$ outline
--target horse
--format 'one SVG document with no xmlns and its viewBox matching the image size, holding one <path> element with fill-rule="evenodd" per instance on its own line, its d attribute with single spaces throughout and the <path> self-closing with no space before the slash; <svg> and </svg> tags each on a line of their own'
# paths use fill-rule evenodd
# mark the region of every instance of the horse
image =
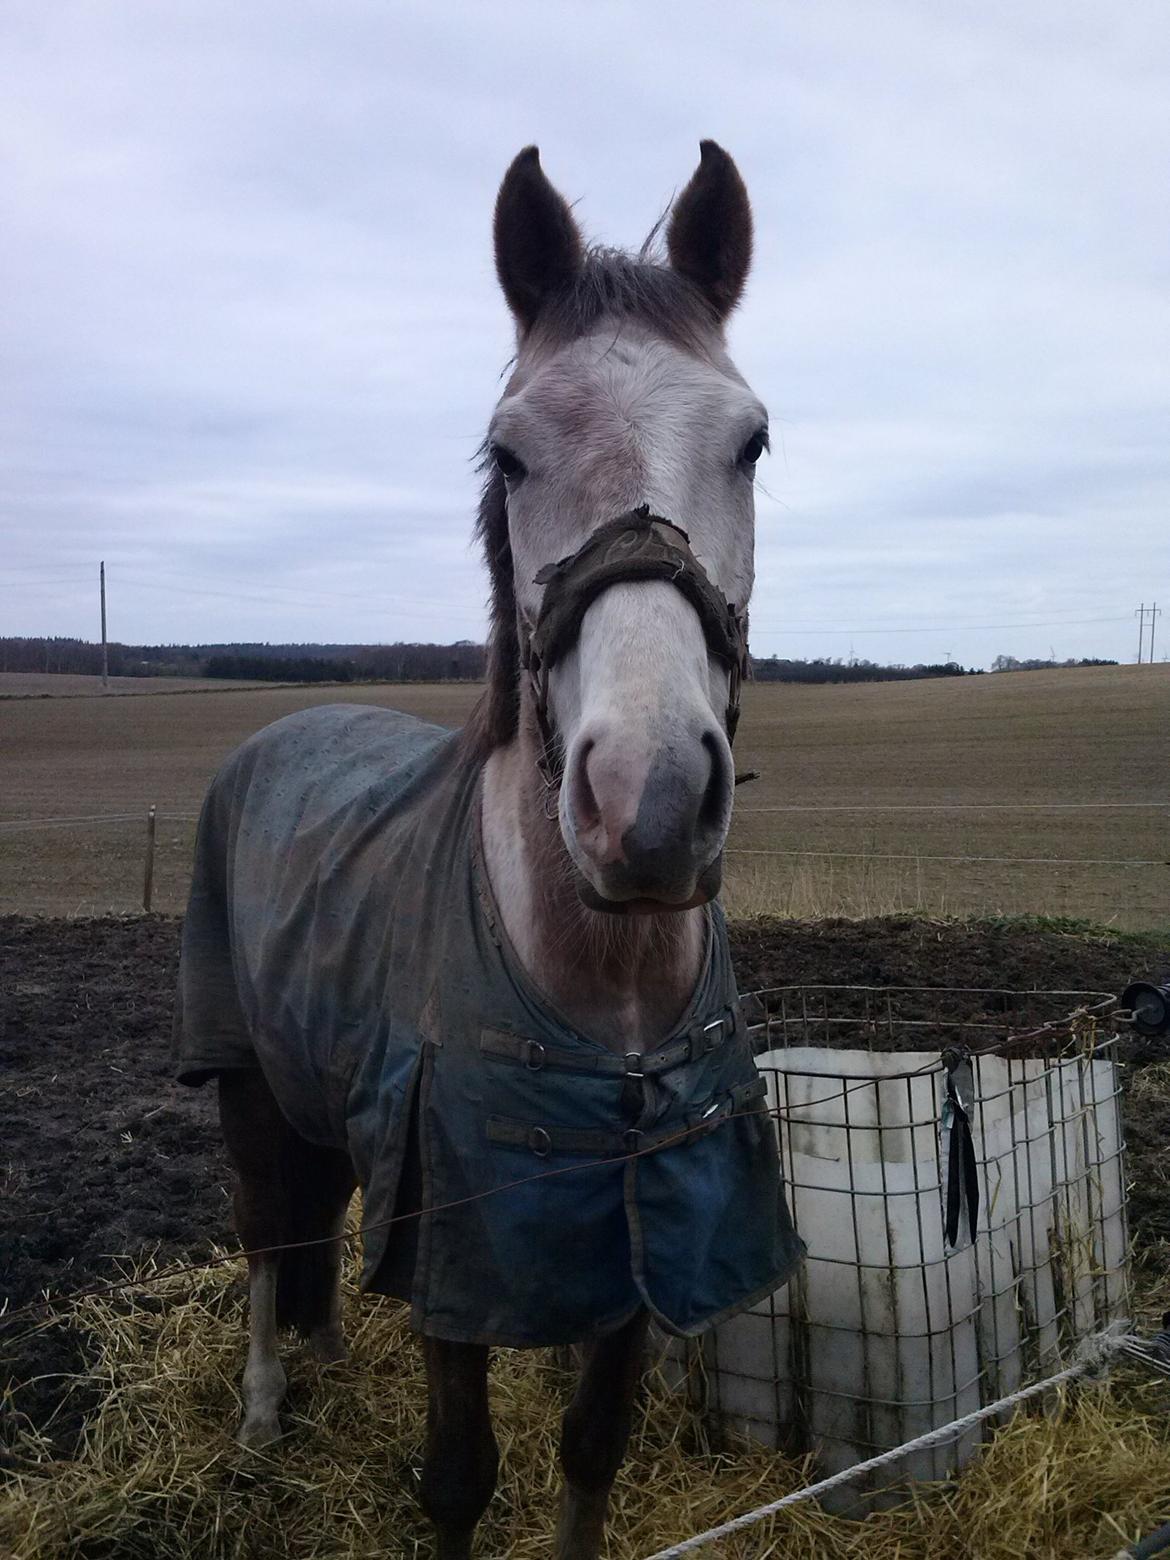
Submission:
<svg viewBox="0 0 1170 1560">
<path fill-rule="evenodd" d="M 223 764 L 204 801 L 183 938 L 175 1026 L 178 1077 L 188 1084 L 217 1079 L 223 1134 L 236 1173 L 235 1222 L 249 1265 L 249 1334 L 239 1441 L 257 1449 L 278 1439 L 285 1383 L 277 1332 L 295 1327 L 325 1361 L 344 1358 L 338 1279 L 345 1212 L 356 1185 L 363 1198 L 363 1288 L 409 1301 L 428 1376 L 427 1437 L 419 1490 L 441 1560 L 465 1560 L 495 1484 L 498 1462 L 486 1397 L 490 1348 L 581 1344 L 582 1374 L 563 1421 L 558 1560 L 593 1560 L 600 1552 L 611 1486 L 626 1448 L 649 1322 L 689 1337 L 777 1289 L 799 1262 L 772 1129 L 735 988 L 718 894 L 735 784 L 731 747 L 747 663 L 747 609 L 753 581 L 755 466 L 768 444 L 766 411 L 729 358 L 723 327 L 744 292 L 753 241 L 749 197 L 731 156 L 711 140 L 665 222 L 665 255 L 590 247 L 531 146 L 516 156 L 499 187 L 494 216 L 495 269 L 517 330 L 516 355 L 485 439 L 478 527 L 492 587 L 486 691 L 457 733 L 387 709 L 337 704 L 290 715 L 251 738 Z"/>
</svg>

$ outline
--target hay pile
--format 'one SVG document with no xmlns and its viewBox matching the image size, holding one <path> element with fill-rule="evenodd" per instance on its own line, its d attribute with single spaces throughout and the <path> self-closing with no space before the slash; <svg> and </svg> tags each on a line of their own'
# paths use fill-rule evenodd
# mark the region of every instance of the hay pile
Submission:
<svg viewBox="0 0 1170 1560">
<path fill-rule="evenodd" d="M 268 1454 L 249 1453 L 232 1442 L 244 1352 L 244 1286 L 235 1265 L 158 1282 L 133 1307 L 117 1297 L 79 1301 L 70 1316 L 99 1349 L 92 1374 L 102 1397 L 76 1461 L 53 1463 L 26 1442 L 24 1465 L 0 1497 L 0 1553 L 16 1559 L 218 1560 L 222 1557 L 334 1560 L 431 1554 L 430 1537 L 413 1496 L 423 1443 L 425 1394 L 420 1356 L 398 1304 L 346 1294 L 351 1363 L 322 1369 L 297 1345 L 285 1352 L 290 1381 L 285 1439 Z M 830 1517 L 806 1503 L 708 1553 L 728 1557 L 799 1556 L 803 1560 L 866 1556 L 867 1560 L 1017 1560 L 1021 1556 L 1103 1559 L 1170 1514 L 1170 1388 L 1122 1371 L 1108 1384 L 1078 1389 L 1048 1413 L 1019 1418 L 998 1435 L 979 1463 L 954 1485 L 920 1486 L 911 1502 L 862 1522 Z M 632 1560 L 807 1483 L 813 1470 L 749 1446 L 716 1453 L 680 1400 L 653 1382 L 615 1493 L 608 1552 L 612 1560 Z M 501 1485 L 480 1530 L 478 1554 L 528 1560 L 549 1555 L 558 1475 L 555 1452 L 560 1415 L 573 1381 L 546 1353 L 497 1352 L 493 1368 L 493 1409 L 501 1453 Z"/>
</svg>

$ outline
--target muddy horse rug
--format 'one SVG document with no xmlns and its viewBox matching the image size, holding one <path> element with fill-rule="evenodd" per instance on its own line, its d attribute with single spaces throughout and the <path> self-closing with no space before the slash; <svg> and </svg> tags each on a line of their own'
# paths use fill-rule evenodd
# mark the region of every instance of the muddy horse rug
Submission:
<svg viewBox="0 0 1170 1560">
<path fill-rule="evenodd" d="M 691 1335 L 773 1291 L 789 1277 L 801 1255 L 783 1194 L 775 1134 L 739 1009 L 722 913 L 708 908 L 704 967 L 687 1012 L 665 1043 L 625 1058 L 575 1030 L 528 980 L 506 938 L 483 865 L 478 829 L 482 765 L 469 760 L 456 733 L 389 710 L 345 705 L 304 711 L 261 731 L 229 758 L 210 789 L 199 827 L 193 889 L 184 929 L 175 1039 L 179 1079 L 197 1085 L 228 1069 L 261 1067 L 289 1123 L 308 1141 L 347 1149 L 361 1182 L 365 1226 L 363 1287 L 410 1301 L 415 1330 L 448 1340 L 530 1347 L 582 1340 L 615 1328 L 642 1307 L 670 1334 Z M 407 1180 L 417 1187 L 422 1215 L 390 1228 Z M 408 1144 L 419 1162 L 404 1179 Z"/>
</svg>

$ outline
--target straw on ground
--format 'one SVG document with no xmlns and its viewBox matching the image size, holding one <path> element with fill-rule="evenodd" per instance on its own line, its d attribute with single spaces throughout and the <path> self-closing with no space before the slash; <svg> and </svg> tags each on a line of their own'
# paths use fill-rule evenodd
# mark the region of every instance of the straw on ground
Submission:
<svg viewBox="0 0 1170 1560">
<path fill-rule="evenodd" d="M 243 1347 L 243 1284 L 234 1269 L 219 1268 L 162 1282 L 162 1295 L 145 1307 L 114 1297 L 79 1302 L 70 1323 L 89 1332 L 99 1351 L 90 1378 L 101 1394 L 79 1457 L 72 1463 L 41 1461 L 31 1438 L 22 1448 L 27 1460 L 0 1501 L 0 1551 L 16 1560 L 115 1554 L 122 1560 L 197 1560 L 428 1555 L 432 1538 L 416 1507 L 414 1488 L 424 1435 L 425 1387 L 417 1347 L 408 1334 L 405 1307 L 346 1291 L 352 1364 L 322 1370 L 295 1346 L 289 1350 L 289 1435 L 268 1455 L 246 1452 L 232 1441 Z M 1016 1560 L 1016 1556 L 1107 1556 L 1164 1518 L 1170 1483 L 1169 1388 L 1120 1377 L 1103 1386 L 1081 1388 L 1049 1412 L 1021 1416 L 999 1433 L 983 1458 L 955 1484 L 919 1487 L 904 1505 L 858 1522 L 828 1516 L 813 1505 L 800 1506 L 730 1541 L 718 1552 L 728 1560 L 789 1556 L 812 1560 L 865 1556 L 867 1560 Z M 701 1423 L 678 1397 L 653 1381 L 615 1494 L 609 1560 L 635 1560 L 810 1481 L 813 1467 L 744 1443 L 713 1447 Z M 530 1560 L 548 1553 L 556 1497 L 558 1421 L 575 1376 L 558 1368 L 550 1354 L 497 1351 L 493 1371 L 493 1406 L 502 1455 L 501 1482 L 481 1536 L 481 1553 Z"/>
</svg>

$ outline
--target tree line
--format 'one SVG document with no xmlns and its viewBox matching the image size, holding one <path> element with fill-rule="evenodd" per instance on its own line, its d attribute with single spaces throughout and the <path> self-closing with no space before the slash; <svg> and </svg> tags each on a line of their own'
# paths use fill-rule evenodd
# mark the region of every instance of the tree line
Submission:
<svg viewBox="0 0 1170 1560">
<path fill-rule="evenodd" d="M 859 658 L 837 658 L 789 659 L 772 656 L 767 658 L 753 657 L 753 675 L 756 680 L 792 683 L 858 683 L 976 675 L 983 673 L 981 668 L 965 668 L 954 662 L 921 664 L 910 666 L 898 664 L 886 665 Z"/>
<path fill-rule="evenodd" d="M 1019 659 L 1006 655 L 998 655 L 994 660 L 991 668 L 993 672 L 1052 669 L 1114 665 L 1120 664 L 1115 660 L 1096 658 L 1069 658 L 1064 660 L 1048 659 Z"/>
<path fill-rule="evenodd" d="M 113 642 L 108 645 L 109 672 L 113 677 L 172 676 L 295 682 L 342 682 L 481 681 L 485 673 L 485 648 L 469 640 L 446 644 L 341 644 L 240 642 L 215 644 L 129 645 Z M 753 675 L 757 681 L 813 684 L 854 683 L 981 675 L 982 668 L 966 668 L 957 663 L 883 664 L 856 658 L 791 659 L 773 656 L 753 658 Z M 0 671 L 99 675 L 102 668 L 101 645 L 69 637 L 0 637 Z M 1062 661 L 1018 658 L 999 654 L 992 663 L 992 672 L 1119 664 L 1095 658 Z"/>
<path fill-rule="evenodd" d="M 120 677 L 153 676 L 209 677 L 266 681 L 481 681 L 485 670 L 485 647 L 465 640 L 449 644 L 402 643 L 387 645 L 358 645 L 248 642 L 211 644 L 133 645 L 111 642 L 108 647 L 109 674 Z M 0 671 L 99 675 L 102 669 L 101 645 L 70 637 L 0 637 Z"/>
<path fill-rule="evenodd" d="M 316 657 L 267 658 L 255 655 L 214 654 L 208 658 L 204 673 L 208 678 L 295 682 L 300 683 L 351 682 L 356 679 L 352 663 Z"/>
</svg>

